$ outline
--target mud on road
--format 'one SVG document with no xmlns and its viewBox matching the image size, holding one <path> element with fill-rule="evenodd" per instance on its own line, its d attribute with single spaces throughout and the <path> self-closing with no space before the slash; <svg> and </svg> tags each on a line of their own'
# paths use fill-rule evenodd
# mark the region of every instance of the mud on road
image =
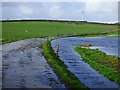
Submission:
<svg viewBox="0 0 120 90">
<path fill-rule="evenodd" d="M 0 53 L 2 52 L 2 78 L 2 88 L 65 88 L 64 84 L 60 82 L 60 80 L 53 71 L 51 67 L 47 64 L 45 59 L 43 55 L 42 57 L 42 50 L 41 45 L 45 40 L 46 39 L 42 39 L 38 38 L 39 39 L 23 40 L 19 41 L 8 44 L 2 45 L 2 50 L 1 49 Z"/>
</svg>

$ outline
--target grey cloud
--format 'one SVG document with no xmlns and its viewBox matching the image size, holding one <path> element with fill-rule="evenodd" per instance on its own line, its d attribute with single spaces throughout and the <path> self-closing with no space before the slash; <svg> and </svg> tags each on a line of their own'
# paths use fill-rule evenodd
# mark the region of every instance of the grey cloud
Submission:
<svg viewBox="0 0 120 90">
<path fill-rule="evenodd" d="M 113 2 L 97 2 L 94 6 L 94 3 L 88 2 L 5 2 L 3 3 L 2 4 L 2 19 L 8 19 L 6 18 L 13 19 L 18 19 L 29 18 L 48 19 L 59 19 L 76 20 L 82 20 L 82 11 L 84 11 L 84 20 L 89 21 L 94 21 L 107 22 L 111 22 L 118 21 L 117 15 L 118 15 L 117 11 L 118 7 L 116 6 L 117 4 L 117 2 L 111 3 Z"/>
</svg>

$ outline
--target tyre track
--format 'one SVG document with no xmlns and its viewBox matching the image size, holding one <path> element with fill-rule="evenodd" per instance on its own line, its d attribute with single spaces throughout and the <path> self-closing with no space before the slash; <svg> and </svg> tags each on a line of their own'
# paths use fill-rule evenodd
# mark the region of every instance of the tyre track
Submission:
<svg viewBox="0 0 120 90">
<path fill-rule="evenodd" d="M 43 55 L 42 57 L 42 50 L 41 45 L 44 41 L 44 39 L 32 39 L 30 40 L 25 40 L 19 41 L 12 43 L 3 45 L 2 54 L 2 65 L 3 67 L 2 72 L 3 70 L 2 88 L 65 88 L 64 84 L 60 82 L 60 80 L 56 75 L 51 68 L 47 63 L 44 57 Z"/>
</svg>

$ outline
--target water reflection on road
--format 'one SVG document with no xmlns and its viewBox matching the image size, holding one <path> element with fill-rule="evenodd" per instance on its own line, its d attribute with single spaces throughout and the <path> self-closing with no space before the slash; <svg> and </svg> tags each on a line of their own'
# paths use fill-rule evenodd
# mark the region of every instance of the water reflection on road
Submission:
<svg viewBox="0 0 120 90">
<path fill-rule="evenodd" d="M 87 44 L 91 44 L 93 46 L 91 47 L 92 49 L 96 48 L 100 49 L 102 51 L 106 52 L 108 54 L 114 55 L 118 56 L 118 38 L 114 38 L 100 37 L 81 38 L 75 37 L 70 37 L 66 38 L 62 38 L 55 40 L 52 41 L 51 44 L 55 51 L 56 45 L 60 44 L 59 45 L 59 54 L 60 58 L 67 66 L 69 70 L 77 76 L 80 81 L 90 88 L 118 88 L 118 85 L 116 83 L 111 81 L 102 75 L 100 74 L 92 68 L 86 63 L 82 60 L 81 56 L 74 50 L 74 47 L 77 45 Z"/>
</svg>

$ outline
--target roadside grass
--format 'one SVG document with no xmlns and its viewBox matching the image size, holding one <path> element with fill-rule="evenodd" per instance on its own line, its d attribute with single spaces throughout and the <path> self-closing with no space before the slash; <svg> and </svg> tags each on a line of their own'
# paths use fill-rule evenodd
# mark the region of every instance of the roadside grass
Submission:
<svg viewBox="0 0 120 90">
<path fill-rule="evenodd" d="M 34 38 L 38 38 L 43 37 L 52 36 L 69 35 L 77 35 L 75 34 L 81 35 L 95 33 L 99 33 L 108 31 L 112 32 L 111 31 L 119 29 L 117 27 L 117 25 L 108 25 L 98 24 L 82 23 L 77 24 L 73 23 L 73 24 L 68 23 L 54 22 L 46 22 L 42 21 L 44 22 L 37 21 L 31 22 L 33 21 L 26 22 L 28 21 L 23 21 L 25 22 L 2 22 L 2 40 L 3 38 L 2 43 L 4 43 L 2 44 L 7 43 L 19 40 Z"/>
<path fill-rule="evenodd" d="M 119 35 L 120 29 L 119 31 L 111 32 L 105 35 L 108 37 L 111 38 L 120 38 L 120 33 Z"/>
<path fill-rule="evenodd" d="M 100 73 L 107 77 L 109 79 L 116 82 L 116 83 L 120 84 L 120 78 L 119 80 L 120 76 L 120 66 L 119 62 L 120 58 L 115 56 L 110 55 L 106 55 L 106 53 L 102 52 L 101 51 L 97 49 L 93 50 L 88 48 L 75 47 L 75 49 L 81 56 L 83 60 L 96 70 Z"/>
<path fill-rule="evenodd" d="M 106 36 L 104 37 L 115 38 L 120 38 L 119 33 L 119 31 L 117 30 L 113 31 L 106 32 L 108 31 L 104 32 L 92 33 L 85 33 L 77 36 L 80 37 L 102 37 Z M 112 35 L 113 35 L 113 36 L 109 36 Z M 114 36 L 114 35 L 115 35 L 116 36 Z"/>
<path fill-rule="evenodd" d="M 42 46 L 43 46 L 43 54 L 45 58 L 46 58 L 49 65 L 53 68 L 56 73 L 65 84 L 66 86 L 67 84 L 68 88 L 78 90 L 80 90 L 80 88 L 85 88 L 83 89 L 89 90 L 86 86 L 81 83 L 75 75 L 68 70 L 66 65 L 58 58 L 57 58 L 55 53 L 54 52 L 54 51 L 51 46 L 51 42 L 50 44 L 51 41 L 47 40 Z"/>
<path fill-rule="evenodd" d="M 104 36 L 111 38 L 120 38 L 120 32 L 119 34 L 120 30 L 117 31 L 114 31 L 110 32 L 105 35 Z M 104 35 L 100 35 L 102 36 Z"/>
</svg>

